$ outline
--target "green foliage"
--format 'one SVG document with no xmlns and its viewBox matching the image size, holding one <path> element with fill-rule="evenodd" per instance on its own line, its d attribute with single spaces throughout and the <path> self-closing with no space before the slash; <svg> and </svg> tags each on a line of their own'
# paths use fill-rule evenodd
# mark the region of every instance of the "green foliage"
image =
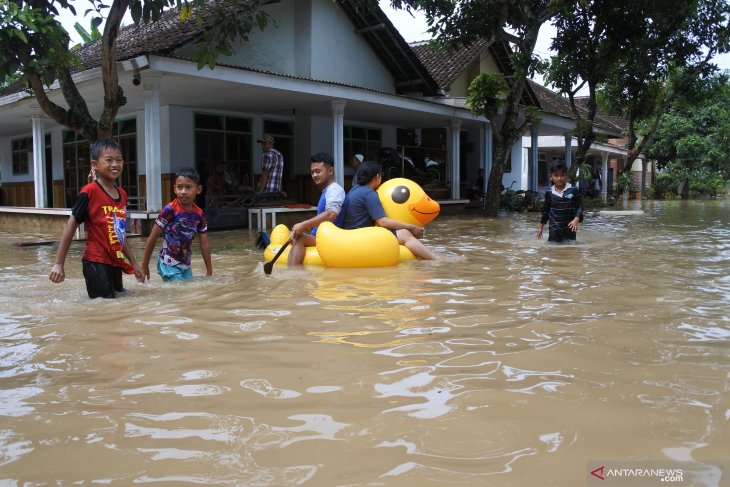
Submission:
<svg viewBox="0 0 730 487">
<path fill-rule="evenodd" d="M 684 96 L 678 98 L 663 117 L 652 140 L 645 146 L 644 153 L 649 157 L 656 160 L 660 169 L 667 168 L 675 174 L 694 180 L 701 177 L 706 173 L 717 173 L 726 179 L 730 178 L 730 83 L 726 75 L 719 75 L 707 79 L 702 82 L 695 80 L 691 87 L 683 86 Z"/>
<path fill-rule="evenodd" d="M 632 174 L 630 170 L 625 170 L 620 174 L 616 180 L 616 185 L 618 193 L 622 193 L 631 189 L 632 185 Z"/>
<path fill-rule="evenodd" d="M 577 182 L 579 181 L 587 184 L 594 178 L 594 174 L 593 169 L 589 164 L 583 163 L 584 164 L 577 165 L 575 173 L 575 180 L 572 182 Z"/>
<path fill-rule="evenodd" d="M 626 161 L 626 168 L 630 166 L 654 136 L 654 132 L 665 111 L 679 99 L 685 98 L 696 81 L 704 79 L 712 74 L 716 68 L 708 60 L 718 53 L 730 50 L 730 2 L 726 0 L 678 0 L 671 2 L 629 2 L 624 6 L 629 20 L 625 26 L 641 35 L 637 37 L 615 35 L 615 48 L 622 54 L 612 66 L 598 96 L 600 105 L 607 113 L 624 117 L 628 122 L 629 156 Z"/>
<path fill-rule="evenodd" d="M 482 72 L 469 84 L 466 100 L 466 104 L 475 115 L 482 115 L 490 118 L 494 118 L 500 109 L 504 107 L 506 97 L 509 92 L 509 87 L 502 74 Z"/>
<path fill-rule="evenodd" d="M 396 8 L 418 10 L 424 13 L 431 33 L 439 45 L 457 47 L 470 45 L 476 41 L 486 39 L 491 40 L 497 45 L 507 45 L 511 51 L 502 69 L 505 76 L 501 81 L 493 76 L 481 77 L 470 86 L 467 102 L 473 112 L 488 117 L 494 136 L 494 161 L 489 178 L 490 182 L 485 200 L 485 214 L 492 216 L 498 216 L 500 199 L 499 183 L 502 179 L 512 145 L 520 139 L 528 124 L 537 120 L 536 115 L 521 106 L 522 96 L 529 76 L 545 69 L 545 63 L 533 53 L 540 27 L 551 19 L 568 0 L 478 0 L 462 1 L 440 0 L 391 0 L 391 5 Z"/>
<path fill-rule="evenodd" d="M 90 29 L 88 32 L 79 22 L 75 22 L 74 28 L 82 40 L 82 43 L 75 46 L 71 49 L 78 49 L 82 47 L 82 45 L 87 44 L 101 37 L 101 33 L 98 29 L 102 19 L 99 17 L 95 17 L 89 23 Z"/>
<path fill-rule="evenodd" d="M 53 3 L 41 4 L 41 6 L 21 1 L 14 2 L 2 1 L 0 5 L 0 45 L 4 46 L 0 52 L 0 78 L 17 77 L 19 72 L 34 70 L 44 75 L 45 84 L 48 85 L 57 78 L 59 69 L 66 69 L 73 65 L 75 57 L 68 52 L 69 35 L 57 20 L 58 11 Z"/>
<path fill-rule="evenodd" d="M 584 209 L 588 210 L 605 208 L 611 205 L 607 202 L 604 202 L 602 198 L 599 197 L 595 198 L 590 196 L 584 195 L 583 198 L 583 203 Z"/>
<path fill-rule="evenodd" d="M 696 173 L 692 175 L 689 196 L 691 198 L 712 198 L 725 195 L 728 188 L 728 180 L 716 173 L 707 172 L 703 173 Z M 667 172 L 661 172 L 657 176 L 654 186 L 649 188 L 653 197 L 657 199 L 673 199 L 679 197 L 678 188 L 681 182 L 686 179 L 686 174 Z"/>
<path fill-rule="evenodd" d="M 658 173 L 654 185 L 648 188 L 653 198 L 658 199 L 669 199 L 677 196 L 677 189 L 680 182 L 680 178 L 673 174 L 667 173 Z"/>
</svg>

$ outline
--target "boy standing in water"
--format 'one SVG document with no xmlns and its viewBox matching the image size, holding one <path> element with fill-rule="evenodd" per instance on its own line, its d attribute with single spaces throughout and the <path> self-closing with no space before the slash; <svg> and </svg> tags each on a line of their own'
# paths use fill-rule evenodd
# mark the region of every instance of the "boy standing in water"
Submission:
<svg viewBox="0 0 730 487">
<path fill-rule="evenodd" d="M 577 232 L 580 224 L 583 220 L 583 207 L 581 190 L 571 185 L 567 180 L 567 171 L 564 165 L 556 165 L 551 171 L 551 178 L 553 185 L 550 190 L 546 191 L 542 212 L 541 222 L 538 227 L 537 238 L 542 239 L 544 224 L 550 222 L 548 241 L 557 242 L 568 240 L 575 241 Z"/>
<path fill-rule="evenodd" d="M 63 231 L 55 263 L 49 275 L 49 279 L 56 284 L 65 280 L 64 264 L 73 236 L 81 223 L 85 223 L 87 238 L 86 246 L 82 258 L 82 267 L 88 295 L 92 299 L 97 297 L 114 298 L 116 292 L 124 291 L 122 284 L 122 273 L 135 274 L 139 282 L 144 282 L 144 275 L 126 241 L 126 214 L 127 194 L 122 188 L 116 185 L 116 181 L 122 174 L 124 162 L 121 148 L 115 140 L 103 139 L 92 144 L 90 152 L 92 172 L 96 178 L 81 189 L 69 219 Z"/>
<path fill-rule="evenodd" d="M 199 233 L 200 248 L 206 267 L 208 276 L 212 276 L 212 264 L 210 248 L 207 237 L 207 221 L 203 212 L 194 202 L 195 197 L 201 193 L 200 176 L 194 168 L 182 168 L 176 175 L 174 187 L 176 198 L 162 209 L 148 238 L 144 251 L 142 267 L 145 278 L 150 279 L 149 262 L 157 240 L 160 236 L 164 235 L 163 245 L 158 257 L 157 266 L 158 272 L 164 281 L 188 280 L 192 278 L 191 261 L 191 245 L 195 234 Z"/>
</svg>

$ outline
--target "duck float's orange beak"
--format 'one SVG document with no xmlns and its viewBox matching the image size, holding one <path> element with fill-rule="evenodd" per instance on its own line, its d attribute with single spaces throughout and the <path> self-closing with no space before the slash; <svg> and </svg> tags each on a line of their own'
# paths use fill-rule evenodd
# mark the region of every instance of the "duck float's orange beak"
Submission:
<svg viewBox="0 0 730 487">
<path fill-rule="evenodd" d="M 439 203 L 431 199 L 428 195 L 424 193 L 422 198 L 414 204 L 409 204 L 408 209 L 412 216 L 423 225 L 427 224 L 435 218 L 440 213 L 440 207 Z"/>
</svg>

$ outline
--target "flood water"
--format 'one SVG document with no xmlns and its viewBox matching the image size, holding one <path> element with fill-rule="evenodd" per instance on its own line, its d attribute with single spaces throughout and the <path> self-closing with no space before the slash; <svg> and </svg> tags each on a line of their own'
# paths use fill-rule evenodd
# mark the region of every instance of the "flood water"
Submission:
<svg viewBox="0 0 730 487">
<path fill-rule="evenodd" d="M 127 294 L 116 300 L 88 300 L 79 262 L 84 243 L 74 243 L 66 264 L 67 281 L 57 285 L 47 280 L 57 246 L 16 246 L 17 242 L 55 239 L 59 236 L 2 232 L 0 239 L 0 480 L 9 485 L 140 483 L 285 486 L 421 486 L 425 485 L 578 486 L 588 483 L 589 462 L 667 462 L 684 469 L 684 485 L 730 485 L 730 201 L 646 203 L 644 215 L 610 216 L 589 212 L 574 245 L 553 245 L 534 239 L 539 214 L 485 219 L 479 216 L 440 217 L 427 227 L 425 244 L 445 254 L 464 254 L 468 261 L 412 262 L 385 269 L 346 270 L 315 268 L 293 271 L 277 266 L 270 277 L 263 274 L 261 251 L 254 248 L 255 231 L 237 230 L 210 233 L 215 276 L 207 279 L 196 242 L 192 283 L 163 284 L 155 273 L 151 282 L 139 285 L 126 275 Z M 130 239 L 139 260 L 145 240 Z"/>
</svg>

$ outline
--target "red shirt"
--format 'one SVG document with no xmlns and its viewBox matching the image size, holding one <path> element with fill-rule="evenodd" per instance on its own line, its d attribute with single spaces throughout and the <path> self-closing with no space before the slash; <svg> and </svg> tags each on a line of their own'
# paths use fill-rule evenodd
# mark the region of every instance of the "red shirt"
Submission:
<svg viewBox="0 0 730 487">
<path fill-rule="evenodd" d="M 123 250 L 126 233 L 126 214 L 127 194 L 123 189 L 117 186 L 119 197 L 114 199 L 95 181 L 83 187 L 80 192 L 78 199 L 72 211 L 75 218 L 79 223 L 85 223 L 85 228 L 87 235 L 87 243 L 82 258 L 88 261 L 102 263 L 122 268 L 124 272 L 130 274 L 134 272 L 133 267 L 124 259 Z"/>
</svg>

